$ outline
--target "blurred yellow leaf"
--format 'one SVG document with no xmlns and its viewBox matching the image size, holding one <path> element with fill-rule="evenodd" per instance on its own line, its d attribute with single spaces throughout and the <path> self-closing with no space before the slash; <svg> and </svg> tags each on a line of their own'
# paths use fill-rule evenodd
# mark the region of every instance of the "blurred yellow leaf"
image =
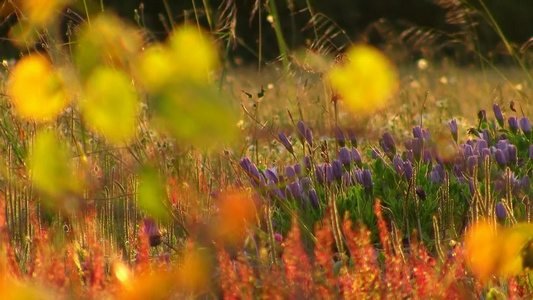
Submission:
<svg viewBox="0 0 533 300">
<path fill-rule="evenodd" d="M 533 238 L 533 224 L 519 224 L 510 228 L 495 227 L 491 224 L 487 222 L 481 222 L 473 226 L 467 231 L 465 239 L 465 254 L 469 265 L 475 275 L 483 281 L 487 281 L 492 276 L 508 276 L 517 275 L 525 271 L 524 267 L 526 267 L 524 260 L 528 250 L 527 246 Z"/>
<path fill-rule="evenodd" d="M 82 33 L 76 45 L 75 58 L 75 62 L 82 79 L 86 79 L 95 68 L 103 66 L 107 66 L 122 69 L 129 72 L 133 60 L 138 54 L 142 46 L 142 38 L 137 30 L 129 26 L 114 15 L 101 14 L 92 21 L 91 26 L 87 25 L 82 29 Z"/>
<path fill-rule="evenodd" d="M 174 61 L 171 51 L 167 47 L 160 45 L 155 45 L 150 47 L 140 55 L 138 65 L 137 73 L 148 92 L 152 93 L 156 93 L 161 91 L 163 87 L 167 86 L 171 81 L 175 80 L 176 69 L 178 68 L 178 64 L 172 62 Z"/>
<path fill-rule="evenodd" d="M 250 196 L 243 193 L 238 193 L 236 194 L 230 194 L 222 196 L 217 204 L 219 211 L 219 217 L 214 230 L 216 235 L 228 244 L 233 244 L 243 242 L 248 226 L 253 226 L 256 222 L 256 207 Z"/>
<path fill-rule="evenodd" d="M 344 60 L 336 65 L 328 72 L 326 76 L 330 81 L 334 93 L 338 93 L 345 102 L 348 107 L 354 114 L 366 116 L 371 114 L 385 107 L 387 100 L 395 94 L 399 87 L 397 70 L 388 58 L 380 51 L 372 46 L 364 45 L 357 45 L 349 49 Z"/>
<path fill-rule="evenodd" d="M 200 82 L 207 81 L 210 72 L 217 68 L 219 63 L 218 54 L 214 43 L 208 34 L 199 31 L 197 27 L 188 26 L 186 25 L 175 30 L 170 37 L 170 48 L 176 64 L 180 70 L 177 76 Z"/>
<path fill-rule="evenodd" d="M 62 9 L 71 1 L 68 0 L 23 0 L 21 8 L 23 15 L 28 18 L 29 22 L 33 25 L 38 26 L 44 26 L 51 22 L 55 21 L 57 16 L 61 13 Z"/>
<path fill-rule="evenodd" d="M 40 54 L 34 53 L 21 59 L 13 69 L 8 86 L 8 93 L 19 115 L 23 118 L 30 119 L 41 122 L 49 120 L 54 118 L 68 105 L 70 100 L 65 90 L 63 80 L 47 58 Z"/>
<path fill-rule="evenodd" d="M 139 104 L 136 93 L 131 83 L 131 79 L 126 74 L 121 71 L 106 67 L 100 67 L 93 72 L 88 79 L 85 88 L 85 98 L 81 103 L 82 113 L 87 124 L 94 130 L 100 133 L 113 143 L 127 142 L 133 138 L 136 132 L 136 127 L 137 117 L 139 110 Z"/>
<path fill-rule="evenodd" d="M 146 167 L 139 173 L 138 201 L 139 207 L 151 215 L 157 218 L 162 219 L 168 218 L 169 212 L 163 201 L 167 198 L 166 191 L 163 182 L 156 169 L 150 167 Z"/>
<path fill-rule="evenodd" d="M 79 194 L 82 189 L 82 184 L 78 179 L 73 170 L 67 149 L 52 132 L 42 130 L 38 132 L 35 139 L 32 154 L 30 158 L 31 169 L 33 182 L 38 189 L 44 192 L 52 198 L 58 198 L 63 195 L 72 193 Z"/>
</svg>

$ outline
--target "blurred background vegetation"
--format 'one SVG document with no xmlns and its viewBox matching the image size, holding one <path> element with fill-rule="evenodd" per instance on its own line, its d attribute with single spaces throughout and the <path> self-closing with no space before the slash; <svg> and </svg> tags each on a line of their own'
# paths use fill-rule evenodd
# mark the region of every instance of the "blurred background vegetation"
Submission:
<svg viewBox="0 0 533 300">
<path fill-rule="evenodd" d="M 478 0 L 378 0 L 330 1 L 308 0 L 276 0 L 275 4 L 277 8 L 284 38 L 289 48 L 293 50 L 302 46 L 332 53 L 340 52 L 351 42 L 363 40 L 382 47 L 388 47 L 410 61 L 423 57 L 437 59 L 447 56 L 457 59 L 459 63 L 472 63 L 476 58 L 473 49 L 497 63 L 510 61 L 506 54 L 506 48 L 484 12 L 484 4 L 490 12 L 506 38 L 519 49 L 531 38 L 533 25 L 533 0 L 486 0 L 482 2 Z M 219 30 L 221 38 L 226 39 L 225 45 L 229 45 L 227 55 L 233 62 L 246 63 L 268 62 L 276 59 L 280 53 L 276 40 L 276 33 L 269 21 L 269 3 L 265 0 L 232 0 L 216 1 L 210 0 L 170 1 L 108 0 L 103 2 L 105 9 L 141 25 L 150 31 L 154 39 L 165 39 L 170 27 L 169 16 L 177 23 L 184 22 L 199 23 L 215 32 Z M 8 11 L 9 5 L 0 5 L 0 51 L 2 58 L 17 57 L 19 53 L 8 40 L 7 34 L 11 26 L 16 24 L 16 16 Z M 63 28 L 66 32 L 70 24 L 78 22 L 85 16 L 84 1 L 79 0 L 64 11 Z M 101 0 L 87 1 L 89 10 L 100 10 Z M 261 40 L 261 60 L 259 60 L 259 44 Z"/>
</svg>

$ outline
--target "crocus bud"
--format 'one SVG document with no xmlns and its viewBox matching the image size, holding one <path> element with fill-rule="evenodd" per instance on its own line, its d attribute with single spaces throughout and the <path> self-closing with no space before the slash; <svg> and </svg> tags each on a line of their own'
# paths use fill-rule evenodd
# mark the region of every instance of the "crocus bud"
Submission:
<svg viewBox="0 0 533 300">
<path fill-rule="evenodd" d="M 533 159 L 533 145 L 529 145 L 528 157 L 530 160 Z"/>
<path fill-rule="evenodd" d="M 297 126 L 299 134 L 298 136 L 303 145 L 303 143 L 305 139 L 306 131 L 306 127 L 303 121 L 301 119 L 297 124 Z"/>
<path fill-rule="evenodd" d="M 357 147 L 357 141 L 355 133 L 353 130 L 350 130 L 348 133 L 349 137 L 352 147 Z"/>
<path fill-rule="evenodd" d="M 478 163 L 478 157 L 477 155 L 473 155 L 469 157 L 468 157 L 466 161 L 467 169 L 470 175 L 471 174 L 472 176 L 474 168 Z"/>
<path fill-rule="evenodd" d="M 303 156 L 303 164 L 304 168 L 306 171 L 306 173 L 309 173 L 311 169 L 311 160 L 309 156 L 305 156 L 304 158 Z"/>
<path fill-rule="evenodd" d="M 486 111 L 484 110 L 480 110 L 478 113 L 478 118 L 480 122 L 483 122 L 487 120 L 486 115 Z"/>
<path fill-rule="evenodd" d="M 318 196 L 315 190 L 314 189 L 310 189 L 309 192 L 309 200 L 312 206 L 312 207 L 317 208 L 319 207 L 319 203 Z"/>
<path fill-rule="evenodd" d="M 508 123 L 510 128 L 513 133 L 516 133 L 518 129 L 518 122 L 516 117 L 515 116 L 511 116 L 510 118 L 509 116 Z"/>
<path fill-rule="evenodd" d="M 363 171 L 359 169 L 356 169 L 355 172 L 355 177 L 357 182 L 361 185 L 363 185 L 363 176 L 362 178 Z"/>
<path fill-rule="evenodd" d="M 264 173 L 267 178 L 268 179 L 276 184 L 279 182 L 277 175 L 277 173 L 276 168 L 269 168 L 265 170 Z"/>
<path fill-rule="evenodd" d="M 351 153 L 352 159 L 356 165 L 360 165 L 362 163 L 362 159 L 358 151 L 355 147 L 352 147 Z"/>
<path fill-rule="evenodd" d="M 308 128 L 307 127 L 305 134 L 306 141 L 307 141 L 310 146 L 313 146 L 313 140 L 312 131 Z"/>
<path fill-rule="evenodd" d="M 412 130 L 413 132 L 413 137 L 416 138 L 423 139 L 423 135 L 422 130 L 419 126 L 415 126 L 415 128 L 414 126 Z"/>
<path fill-rule="evenodd" d="M 507 215 L 507 212 L 505 207 L 502 202 L 498 202 L 495 206 L 496 215 L 498 219 L 498 220 L 502 221 L 506 219 Z"/>
<path fill-rule="evenodd" d="M 529 135 L 529 134 L 531 131 L 531 125 L 530 120 L 526 117 L 522 117 L 519 122 L 520 127 L 524 134 Z"/>
<path fill-rule="evenodd" d="M 497 163 L 500 167 L 505 167 L 507 163 L 506 157 L 501 149 L 497 149 L 494 155 Z"/>
<path fill-rule="evenodd" d="M 293 167 L 295 172 L 298 178 L 299 177 L 302 175 L 302 169 L 300 164 L 298 163 L 296 163 Z"/>
<path fill-rule="evenodd" d="M 351 162 L 351 156 L 350 152 L 346 147 L 342 147 L 339 151 L 338 157 L 341 163 L 346 167 L 350 166 Z"/>
<path fill-rule="evenodd" d="M 287 166 L 285 169 L 285 173 L 286 177 L 289 182 L 294 181 L 292 180 L 296 179 L 296 173 L 293 167 L 291 166 Z"/>
<path fill-rule="evenodd" d="M 402 176 L 404 172 L 403 170 L 403 166 L 404 162 L 403 161 L 399 155 L 395 155 L 392 162 L 393 168 L 398 175 Z"/>
<path fill-rule="evenodd" d="M 456 143 L 457 142 L 458 136 L 458 128 L 456 119 L 452 119 L 448 124 L 449 124 L 450 131 L 452 134 L 453 139 Z"/>
<path fill-rule="evenodd" d="M 526 175 L 525 174 L 522 178 L 521 183 L 522 190 L 523 190 L 525 194 L 529 194 L 530 188 L 530 178 Z"/>
<path fill-rule="evenodd" d="M 301 199 L 302 194 L 301 191 L 301 187 L 298 180 L 288 184 L 287 187 L 291 194 L 294 199 Z"/>
<path fill-rule="evenodd" d="M 364 169 L 362 173 L 362 178 L 363 186 L 368 189 L 372 188 L 373 187 L 372 174 L 371 170 L 367 169 Z"/>
<path fill-rule="evenodd" d="M 396 149 L 394 140 L 392 136 L 389 132 L 385 132 L 382 136 L 382 147 L 385 153 L 390 154 L 394 154 L 396 153 Z"/>
<path fill-rule="evenodd" d="M 323 184 L 325 180 L 323 168 L 323 165 L 317 165 L 315 166 L 315 170 L 316 180 L 321 184 Z"/>
<path fill-rule="evenodd" d="M 407 162 L 404 162 L 404 174 L 407 180 L 410 181 L 412 177 L 413 173 L 413 169 L 411 163 L 409 161 L 405 161 Z"/>
<path fill-rule="evenodd" d="M 512 145 L 509 145 L 507 149 L 508 149 L 509 161 L 510 164 L 515 165 L 517 164 L 517 148 L 516 146 L 511 144 Z"/>
<path fill-rule="evenodd" d="M 351 181 L 350 172 L 349 174 L 346 170 L 344 173 L 343 171 L 342 177 L 342 181 L 343 185 L 349 187 L 347 186 L 351 186 Z"/>
<path fill-rule="evenodd" d="M 291 143 L 285 134 L 280 132 L 278 135 L 279 139 L 282 144 L 286 149 L 289 153 L 294 154 L 294 152 L 293 147 Z"/>
<path fill-rule="evenodd" d="M 335 179 L 339 179 L 342 177 L 343 169 L 342 164 L 339 160 L 335 159 L 331 162 L 333 175 Z"/>
<path fill-rule="evenodd" d="M 328 183 L 333 181 L 335 177 L 334 174 L 332 165 L 330 163 L 326 163 L 325 165 L 324 163 L 324 171 L 326 180 Z"/>
<path fill-rule="evenodd" d="M 250 172 L 250 165 L 252 164 L 249 158 L 245 157 L 239 161 L 239 164 L 243 170 L 244 169 L 246 172 Z"/>
<path fill-rule="evenodd" d="M 420 200 L 422 200 L 422 201 L 426 200 L 426 193 L 422 186 L 417 186 L 415 189 L 415 191 Z"/>
<path fill-rule="evenodd" d="M 300 184 L 303 191 L 306 192 L 310 190 L 311 186 L 311 181 L 309 177 L 304 177 L 300 179 Z"/>
<path fill-rule="evenodd" d="M 336 132 L 336 138 L 337 142 L 340 147 L 344 147 L 345 145 L 345 137 L 340 127 L 338 125 L 336 128 L 335 134 Z"/>
<path fill-rule="evenodd" d="M 499 106 L 497 105 L 499 104 L 494 103 L 493 105 L 493 109 L 495 117 L 499 125 L 502 127 L 504 126 L 504 120 L 503 115 Z"/>
<path fill-rule="evenodd" d="M 484 139 L 479 139 L 476 141 L 477 147 L 477 149 L 480 153 L 483 149 L 488 148 L 488 144 L 486 140 Z"/>
</svg>

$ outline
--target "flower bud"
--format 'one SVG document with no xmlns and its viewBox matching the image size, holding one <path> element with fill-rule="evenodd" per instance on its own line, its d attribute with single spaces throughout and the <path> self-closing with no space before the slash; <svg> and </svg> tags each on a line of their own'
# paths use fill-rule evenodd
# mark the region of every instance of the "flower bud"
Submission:
<svg viewBox="0 0 533 300">
<path fill-rule="evenodd" d="M 493 105 L 493 109 L 495 117 L 499 125 L 502 127 L 504 126 L 504 120 L 503 115 L 499 106 L 497 105 L 499 104 L 494 103 Z"/>
<path fill-rule="evenodd" d="M 289 153 L 294 154 L 294 150 L 292 145 L 291 143 L 285 134 L 280 132 L 278 135 L 279 139 L 282 144 L 286 149 Z"/>
</svg>

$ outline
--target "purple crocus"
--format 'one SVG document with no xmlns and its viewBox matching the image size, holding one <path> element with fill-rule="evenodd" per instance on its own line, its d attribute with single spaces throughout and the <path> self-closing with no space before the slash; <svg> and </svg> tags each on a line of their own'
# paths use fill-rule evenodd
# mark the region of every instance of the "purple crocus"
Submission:
<svg viewBox="0 0 533 300">
<path fill-rule="evenodd" d="M 343 170 L 343 166 L 341 162 L 337 159 L 334 159 L 331 164 L 332 166 L 332 172 L 335 179 L 340 179 L 342 176 Z"/>
<path fill-rule="evenodd" d="M 403 169 L 404 162 L 400 156 L 399 155 L 395 155 L 392 162 L 393 168 L 398 175 L 401 176 L 402 176 L 404 172 Z"/>
<path fill-rule="evenodd" d="M 307 128 L 305 132 L 305 138 L 309 145 L 312 146 L 313 146 L 313 138 L 311 129 Z"/>
<path fill-rule="evenodd" d="M 317 208 L 319 207 L 319 203 L 318 196 L 315 189 L 310 189 L 309 192 L 309 200 L 311 204 L 312 207 Z"/>
<path fill-rule="evenodd" d="M 340 147 L 344 147 L 346 142 L 345 140 L 345 136 L 342 131 L 340 127 L 338 126 L 337 126 L 335 131 L 336 137 L 337 142 Z"/>
<path fill-rule="evenodd" d="M 323 168 L 324 168 L 323 165 L 317 165 L 315 166 L 315 170 L 316 180 L 319 182 L 317 183 L 323 184 L 325 180 Z"/>
<path fill-rule="evenodd" d="M 404 164 L 403 169 L 404 167 L 404 172 L 405 178 L 409 181 L 410 181 L 413 175 L 413 168 L 410 162 L 409 161 L 405 161 Z"/>
<path fill-rule="evenodd" d="M 371 170 L 367 169 L 364 169 L 362 173 L 362 178 L 363 186 L 368 189 L 370 189 L 373 187 L 372 174 Z"/>
<path fill-rule="evenodd" d="M 458 136 L 458 128 L 456 119 L 453 119 L 448 123 L 450 131 L 452 134 L 453 139 L 456 143 L 457 142 Z"/>
<path fill-rule="evenodd" d="M 494 103 L 493 105 L 493 109 L 495 117 L 499 125 L 502 127 L 504 126 L 504 120 L 503 115 L 499 106 L 497 105 L 499 104 Z"/>
<path fill-rule="evenodd" d="M 496 215 L 498 220 L 502 221 L 506 219 L 507 215 L 507 212 L 505 207 L 502 202 L 498 202 L 495 206 Z"/>
<path fill-rule="evenodd" d="M 351 162 L 351 156 L 350 151 L 345 147 L 341 147 L 338 154 L 338 157 L 341 163 L 346 167 L 350 166 Z"/>
<path fill-rule="evenodd" d="M 421 127 L 417 126 L 415 126 L 415 128 L 414 126 L 412 130 L 413 132 L 413 137 L 416 138 L 423 139 L 423 135 Z"/>
<path fill-rule="evenodd" d="M 305 123 L 301 120 L 297 123 L 297 127 L 298 129 L 299 135 L 298 135 L 301 142 L 303 143 L 305 139 L 306 131 L 307 127 L 306 129 Z"/>
<path fill-rule="evenodd" d="M 285 148 L 289 153 L 294 154 L 294 150 L 292 145 L 291 143 L 285 134 L 280 132 L 278 135 L 278 137 L 280 141 Z"/>
<path fill-rule="evenodd" d="M 530 120 L 526 117 L 525 116 L 520 119 L 519 123 L 521 130 L 525 133 L 523 134 L 529 135 L 529 134 L 531 131 L 531 125 Z"/>
<path fill-rule="evenodd" d="M 382 147 L 385 153 L 390 154 L 395 154 L 396 150 L 396 148 L 394 140 L 392 136 L 389 132 L 385 132 L 382 136 Z"/>
<path fill-rule="evenodd" d="M 351 153 L 352 159 L 356 165 L 360 166 L 362 162 L 362 160 L 361 155 L 360 155 L 358 150 L 354 147 L 352 147 Z"/>
<path fill-rule="evenodd" d="M 508 123 L 510 128 L 513 133 L 516 133 L 519 127 L 517 118 L 515 116 L 511 116 L 510 118 L 509 116 Z"/>
<path fill-rule="evenodd" d="M 295 169 L 291 166 L 286 166 L 285 170 L 285 174 L 288 181 L 290 182 L 296 179 L 296 174 Z"/>
</svg>

